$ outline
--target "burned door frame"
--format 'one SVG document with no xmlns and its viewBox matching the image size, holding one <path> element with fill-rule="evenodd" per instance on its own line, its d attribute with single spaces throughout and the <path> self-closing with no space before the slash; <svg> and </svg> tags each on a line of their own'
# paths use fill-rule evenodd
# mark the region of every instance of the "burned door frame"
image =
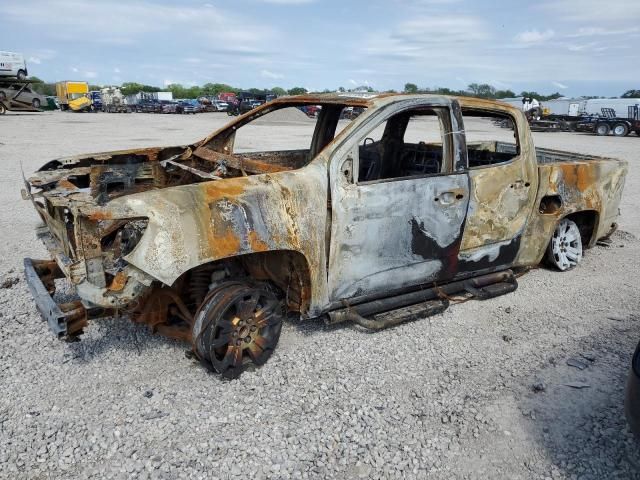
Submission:
<svg viewBox="0 0 640 480">
<path fill-rule="evenodd" d="M 382 294 L 404 288 L 454 278 L 468 205 L 469 193 L 468 175 L 464 167 L 464 137 L 460 127 L 458 103 L 454 100 L 443 96 L 395 102 L 376 112 L 354 131 L 347 142 L 336 149 L 329 167 L 331 194 L 332 223 L 328 263 L 328 293 L 330 302 Z M 377 180 L 358 183 L 360 143 L 376 128 L 395 115 L 420 108 L 439 108 L 448 110 L 447 122 L 439 121 L 443 139 L 443 164 L 448 165 L 444 173 Z"/>
<path fill-rule="evenodd" d="M 506 107 L 494 106 L 489 108 L 472 104 L 467 105 L 464 99 L 460 99 L 461 109 L 477 113 L 486 112 L 489 117 L 498 115 L 510 118 L 514 126 L 514 139 L 517 139 L 516 154 L 510 160 L 500 163 L 469 168 L 470 194 L 469 208 L 459 256 L 459 276 L 495 270 L 511 265 L 515 260 L 520 249 L 520 242 L 534 203 L 538 187 L 537 165 L 535 161 L 535 149 L 523 118 L 511 114 Z M 465 162 L 468 166 L 468 152 L 465 148 Z M 464 112 L 460 121 L 464 122 Z"/>
</svg>

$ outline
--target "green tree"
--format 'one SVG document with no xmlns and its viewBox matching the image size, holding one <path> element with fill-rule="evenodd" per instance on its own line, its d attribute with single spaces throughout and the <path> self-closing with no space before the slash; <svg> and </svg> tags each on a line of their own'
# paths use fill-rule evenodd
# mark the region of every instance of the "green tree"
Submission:
<svg viewBox="0 0 640 480">
<path fill-rule="evenodd" d="M 279 97 L 281 96 L 285 96 L 287 95 L 287 91 L 284 88 L 280 87 L 273 87 L 271 90 L 272 93 Z"/>
<path fill-rule="evenodd" d="M 418 87 L 416 84 L 410 83 L 406 83 L 404 86 L 404 92 L 407 93 L 414 94 L 418 92 Z"/>
<path fill-rule="evenodd" d="M 636 90 L 637 89 L 631 89 L 622 94 L 621 98 L 640 98 L 640 89 Z"/>
<path fill-rule="evenodd" d="M 296 95 L 303 95 L 307 93 L 308 92 L 306 88 L 300 87 L 294 87 L 288 90 L 288 94 L 293 96 Z"/>
<path fill-rule="evenodd" d="M 121 84 L 121 92 L 125 95 L 129 95 L 136 94 L 141 91 L 146 92 L 157 92 L 162 90 L 158 87 L 150 86 L 137 83 L 133 82 L 126 82 Z"/>
<path fill-rule="evenodd" d="M 495 93 L 495 99 L 511 98 L 516 97 L 516 93 L 508 89 L 506 90 L 497 90 Z"/>
</svg>

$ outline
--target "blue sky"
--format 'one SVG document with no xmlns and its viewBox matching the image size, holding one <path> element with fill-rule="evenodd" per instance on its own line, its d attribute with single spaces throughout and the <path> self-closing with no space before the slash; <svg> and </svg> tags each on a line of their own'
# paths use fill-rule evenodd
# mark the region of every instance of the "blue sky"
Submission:
<svg viewBox="0 0 640 480">
<path fill-rule="evenodd" d="M 244 87 L 302 86 L 311 90 L 368 84 L 379 90 L 401 89 L 407 81 L 423 87 L 443 86 L 460 89 L 475 81 L 513 90 L 536 90 L 542 93 L 558 91 L 566 95 L 591 95 L 616 96 L 631 88 L 640 89 L 640 0 L 540 0 L 536 1 L 408 0 L 214 0 L 171 2 L 146 0 L 3 0 L 0 49 L 23 52 L 28 59 L 30 73 L 46 80 L 83 79 L 103 85 L 132 81 L 161 86 L 170 83 L 195 84 L 222 82 Z"/>
</svg>

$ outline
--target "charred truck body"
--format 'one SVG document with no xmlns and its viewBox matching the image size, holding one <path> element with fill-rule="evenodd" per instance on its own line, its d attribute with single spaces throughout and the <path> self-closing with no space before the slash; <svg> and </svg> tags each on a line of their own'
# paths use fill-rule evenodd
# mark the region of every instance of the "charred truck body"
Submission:
<svg viewBox="0 0 640 480">
<path fill-rule="evenodd" d="M 26 273 L 40 311 L 60 337 L 76 337 L 91 319 L 126 311 L 134 321 L 150 324 L 154 331 L 191 342 L 196 356 L 227 377 L 238 376 L 248 364 L 263 364 L 276 346 L 286 311 L 298 312 L 302 319 L 326 315 L 329 322 L 352 321 L 369 328 L 381 328 L 408 319 L 386 313 L 409 304 L 421 304 L 424 316 L 447 308 L 447 294 L 465 291 L 481 299 L 513 291 L 517 285 L 511 269 L 536 265 L 544 259 L 564 271 L 579 263 L 583 250 L 614 230 L 627 167 L 622 161 L 534 148 L 527 122 L 521 111 L 500 102 L 426 95 L 386 95 L 370 96 L 316 95 L 276 99 L 238 118 L 205 139 L 192 145 L 94 154 L 50 161 L 27 181 L 24 196 L 32 201 L 44 224 L 38 231 L 54 260 L 25 260 Z M 321 105 L 314 129 L 301 149 L 243 149 L 236 138 L 266 114 L 283 108 Z M 465 134 L 465 122 L 509 118 L 515 126 L 511 142 L 484 139 L 476 143 Z M 59 306 L 52 299 L 57 277 L 66 277 L 75 287 L 80 300 Z M 359 108 L 365 111 L 352 121 L 340 120 L 344 108 Z M 434 139 L 422 131 L 429 125 L 435 129 Z"/>
</svg>

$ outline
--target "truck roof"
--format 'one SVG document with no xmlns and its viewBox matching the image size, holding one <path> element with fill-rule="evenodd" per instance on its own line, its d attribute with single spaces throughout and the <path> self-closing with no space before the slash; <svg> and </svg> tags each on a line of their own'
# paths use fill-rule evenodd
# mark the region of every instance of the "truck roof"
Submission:
<svg viewBox="0 0 640 480">
<path fill-rule="evenodd" d="M 333 103 L 356 107 L 363 107 L 367 108 L 378 107 L 401 100 L 405 100 L 431 98 L 448 98 L 457 100 L 464 107 L 471 108 L 475 106 L 487 108 L 493 106 L 499 106 L 501 110 L 507 109 L 517 111 L 518 109 L 504 102 L 473 97 L 451 96 L 435 94 L 415 94 L 393 93 L 368 93 L 346 92 L 344 93 L 331 93 L 309 94 L 294 96 L 285 96 L 272 100 L 269 104 L 295 103 L 310 104 L 329 104 Z"/>
</svg>

